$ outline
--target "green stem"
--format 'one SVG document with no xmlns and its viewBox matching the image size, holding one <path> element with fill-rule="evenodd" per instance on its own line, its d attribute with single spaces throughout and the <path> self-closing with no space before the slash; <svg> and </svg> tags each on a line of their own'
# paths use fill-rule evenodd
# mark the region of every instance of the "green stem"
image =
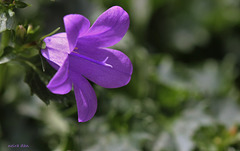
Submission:
<svg viewBox="0 0 240 151">
<path fill-rule="evenodd" d="M 7 78 L 6 80 L 7 73 L 7 69 L 8 69 L 6 65 L 0 65 L 0 72 L 1 70 L 0 79 L 0 97 L 2 95 L 6 82 Z"/>
<path fill-rule="evenodd" d="M 48 37 L 54 34 L 59 30 L 60 30 L 60 27 L 59 27 L 50 33 L 40 38 L 40 42 L 41 41 L 47 37 Z"/>
<path fill-rule="evenodd" d="M 67 117 L 72 115 L 76 113 L 77 112 L 76 107 L 77 106 L 73 106 L 69 108 L 63 112 L 63 116 Z"/>
<path fill-rule="evenodd" d="M 12 31 L 7 30 L 3 32 L 2 31 L 1 40 L 0 53 L 0 57 L 1 57 L 4 51 L 4 49 L 7 45 L 8 46 L 10 40 L 11 32 Z"/>
</svg>

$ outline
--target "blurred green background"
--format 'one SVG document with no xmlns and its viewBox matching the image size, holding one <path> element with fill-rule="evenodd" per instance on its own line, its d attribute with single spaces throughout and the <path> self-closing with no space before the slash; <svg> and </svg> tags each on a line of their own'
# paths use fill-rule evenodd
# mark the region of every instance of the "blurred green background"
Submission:
<svg viewBox="0 0 240 151">
<path fill-rule="evenodd" d="M 94 118 L 85 123 L 77 123 L 77 112 L 73 92 L 58 99 L 54 99 L 44 91 L 45 85 L 39 85 L 35 73 L 15 61 L 0 65 L 0 151 L 16 150 L 16 148 L 9 148 L 8 145 L 17 144 L 26 144 L 31 148 L 22 148 L 22 150 L 40 151 L 153 151 L 240 151 L 240 145 L 240 90 L 240 0 L 109 0 L 58 0 L 54 1 L 46 0 L 24 0 L 32 6 L 21 9 L 17 9 L 15 13 L 17 25 L 22 25 L 27 28 L 30 24 L 35 29 L 40 29 L 31 38 L 21 41 L 27 43 L 33 39 L 38 39 L 59 27 L 64 31 L 62 18 L 66 15 L 75 13 L 84 15 L 93 23 L 102 12 L 114 5 L 118 5 L 122 7 L 129 13 L 131 22 L 129 30 L 121 42 L 113 47 L 124 52 L 132 61 L 134 69 L 131 81 L 127 86 L 116 89 L 106 89 L 93 84 L 98 100 L 98 109 Z M 40 55 L 28 58 L 41 70 Z M 50 67 L 46 67 L 44 74 L 51 73 L 48 79 L 56 72 Z M 45 105 L 50 97 L 50 105 Z"/>
</svg>

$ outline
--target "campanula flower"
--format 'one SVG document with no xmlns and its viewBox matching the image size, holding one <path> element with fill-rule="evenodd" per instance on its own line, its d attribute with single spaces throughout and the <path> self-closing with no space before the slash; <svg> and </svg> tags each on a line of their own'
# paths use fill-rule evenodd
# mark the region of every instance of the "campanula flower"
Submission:
<svg viewBox="0 0 240 151">
<path fill-rule="evenodd" d="M 97 107 L 97 100 L 96 95 L 91 85 L 88 81 L 89 80 L 105 88 L 114 88 L 121 87 L 129 83 L 133 69 L 132 64 L 128 57 L 120 51 L 108 48 L 107 47 L 113 46 L 121 40 L 127 31 L 129 26 L 129 17 L 126 11 L 124 11 L 120 6 L 114 6 L 109 9 L 99 16 L 95 22 L 90 28 L 90 23 L 88 19 L 81 15 L 77 14 L 71 14 L 64 17 L 65 32 L 56 34 L 52 36 L 45 38 L 46 48 L 40 51 L 47 60 L 57 71 L 53 78 L 50 81 L 47 87 L 52 93 L 59 94 L 65 94 L 71 91 L 73 86 L 75 95 L 78 113 L 78 122 L 84 122 L 90 120 L 95 114 Z"/>
</svg>

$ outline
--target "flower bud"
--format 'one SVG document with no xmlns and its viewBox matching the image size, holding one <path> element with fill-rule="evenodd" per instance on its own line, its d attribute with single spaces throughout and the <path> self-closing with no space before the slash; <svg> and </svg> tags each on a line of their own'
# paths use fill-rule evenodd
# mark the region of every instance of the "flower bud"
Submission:
<svg viewBox="0 0 240 151">
<path fill-rule="evenodd" d="M 27 34 L 29 34 L 33 33 L 33 26 L 30 24 L 29 23 L 27 30 Z"/>
<path fill-rule="evenodd" d="M 16 36 L 17 36 L 23 39 L 26 33 L 26 30 L 24 26 L 22 25 L 18 25 L 16 29 Z"/>
</svg>

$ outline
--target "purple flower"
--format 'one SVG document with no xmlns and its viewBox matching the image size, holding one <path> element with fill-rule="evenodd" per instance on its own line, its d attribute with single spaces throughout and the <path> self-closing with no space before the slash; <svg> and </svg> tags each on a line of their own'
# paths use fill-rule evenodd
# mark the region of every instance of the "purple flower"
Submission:
<svg viewBox="0 0 240 151">
<path fill-rule="evenodd" d="M 97 107 L 97 99 L 94 91 L 87 79 L 105 88 L 114 88 L 121 87 L 129 83 L 133 68 L 131 62 L 127 56 L 121 52 L 117 50 L 106 48 L 114 45 L 120 41 L 128 30 L 129 24 L 129 17 L 126 11 L 124 11 L 120 6 L 114 6 L 109 9 L 99 16 L 99 17 L 91 27 L 88 19 L 81 15 L 75 14 L 71 14 L 64 17 L 64 23 L 66 32 L 53 35 L 44 39 L 46 45 L 45 49 L 41 50 L 42 54 L 55 69 L 58 70 L 47 86 L 47 87 L 52 93 L 59 94 L 65 94 L 71 91 L 73 84 L 78 112 L 78 122 L 84 122 L 90 120 L 95 114 Z"/>
</svg>

